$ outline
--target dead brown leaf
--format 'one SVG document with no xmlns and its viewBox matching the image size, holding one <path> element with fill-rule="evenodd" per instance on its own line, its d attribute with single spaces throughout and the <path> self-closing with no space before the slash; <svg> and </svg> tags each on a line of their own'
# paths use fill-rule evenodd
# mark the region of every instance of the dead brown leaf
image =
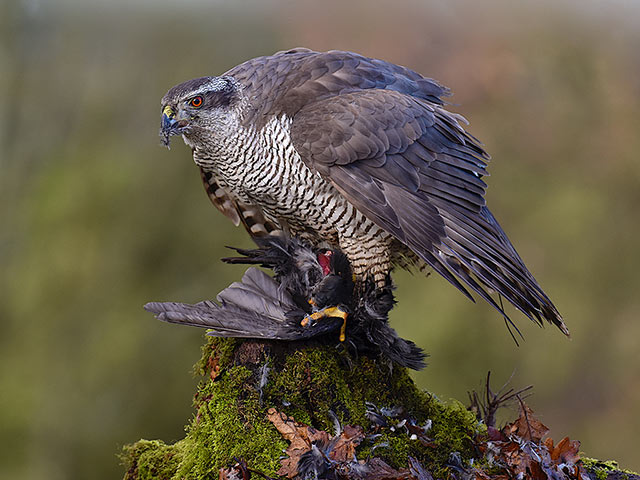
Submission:
<svg viewBox="0 0 640 480">
<path fill-rule="evenodd" d="M 207 366 L 209 373 L 210 379 L 214 382 L 221 372 L 221 368 L 219 364 L 219 356 L 212 356 L 208 358 Z"/>
<path fill-rule="evenodd" d="M 275 408 L 270 408 L 267 413 L 267 417 L 290 444 L 286 451 L 288 458 L 282 460 L 280 469 L 277 474 L 293 478 L 298 474 L 298 464 L 300 457 L 311 449 L 312 442 L 317 441 L 324 442 L 328 442 L 329 436 L 326 432 L 317 430 L 312 427 L 296 422 L 290 417 L 283 413 L 277 412 Z"/>
<path fill-rule="evenodd" d="M 554 464 L 560 464 L 562 463 L 570 465 L 576 464 L 580 459 L 579 452 L 580 446 L 580 442 L 576 440 L 572 441 L 568 437 L 564 437 L 557 445 L 553 446 L 553 440 L 549 439 L 551 443 L 547 446 Z"/>
<path fill-rule="evenodd" d="M 337 439 L 329 456 L 333 460 L 339 462 L 348 462 L 353 460 L 355 456 L 355 452 L 356 448 L 364 438 L 364 433 L 362 427 L 358 426 L 353 427 L 351 426 L 346 426 Z"/>
<path fill-rule="evenodd" d="M 328 458 L 337 463 L 352 462 L 355 458 L 355 450 L 364 438 L 363 428 L 359 426 L 345 426 L 340 435 L 332 438 L 328 433 L 297 422 L 292 418 L 272 408 L 267 411 L 267 417 L 290 444 L 286 451 L 288 458 L 281 461 L 281 467 L 277 474 L 292 478 L 299 474 L 298 465 L 301 456 L 311 450 L 313 443 L 328 446 L 327 451 Z"/>
<path fill-rule="evenodd" d="M 530 474 L 532 470 L 532 464 L 534 460 L 529 452 L 523 451 L 516 442 L 510 441 L 502 450 L 504 462 L 507 465 L 514 476 Z M 537 480 L 538 477 L 525 477 L 528 478 L 533 478 Z"/>
<path fill-rule="evenodd" d="M 521 402 L 520 416 L 515 422 L 506 425 L 502 430 L 502 432 L 505 436 L 516 435 L 521 438 L 531 441 L 537 444 L 548 433 L 549 429 L 535 417 L 534 412 L 523 402 Z"/>
<path fill-rule="evenodd" d="M 240 459 L 233 457 L 236 462 L 233 466 L 231 466 L 219 469 L 219 480 L 250 480 L 248 479 L 259 477 L 266 480 L 277 480 L 257 470 L 254 470 L 248 467 L 247 462 L 241 458 Z"/>
<path fill-rule="evenodd" d="M 221 468 L 219 471 L 219 480 L 248 480 L 250 477 L 250 473 L 248 470 L 245 462 L 242 461 L 237 463 L 233 466 L 225 468 Z"/>
<path fill-rule="evenodd" d="M 491 433 L 487 436 L 489 440 L 478 445 L 478 449 L 485 455 L 492 457 L 497 465 L 501 465 L 503 469 L 500 473 L 491 475 L 475 469 L 475 480 L 504 480 L 508 478 L 524 478 L 532 480 L 580 480 L 584 477 L 579 455 L 580 441 L 571 441 L 568 437 L 564 438 L 555 446 L 552 438 L 541 439 L 550 431 L 547 427 L 535 417 L 534 412 L 518 397 L 521 406 L 519 418 L 501 429 L 501 431 Z"/>
</svg>

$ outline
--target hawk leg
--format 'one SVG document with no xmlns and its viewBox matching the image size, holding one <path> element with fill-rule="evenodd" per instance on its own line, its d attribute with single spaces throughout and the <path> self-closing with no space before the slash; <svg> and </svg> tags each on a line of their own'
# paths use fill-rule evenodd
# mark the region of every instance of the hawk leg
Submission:
<svg viewBox="0 0 640 480">
<path fill-rule="evenodd" d="M 368 279 L 373 280 L 376 288 L 380 289 L 386 286 L 388 276 L 392 268 L 391 251 L 392 237 L 378 228 L 373 232 L 371 236 L 366 236 L 340 237 L 340 248 L 347 256 L 350 262 L 355 278 L 355 295 L 360 296 L 364 291 L 364 285 Z"/>
</svg>

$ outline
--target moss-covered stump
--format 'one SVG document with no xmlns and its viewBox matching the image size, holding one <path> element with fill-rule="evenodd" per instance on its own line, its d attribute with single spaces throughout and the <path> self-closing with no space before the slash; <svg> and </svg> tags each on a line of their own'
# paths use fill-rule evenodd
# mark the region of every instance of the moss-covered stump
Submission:
<svg viewBox="0 0 640 480">
<path fill-rule="evenodd" d="M 536 421 L 524 404 L 520 420 L 489 433 L 483 423 L 458 402 L 443 403 L 431 395 L 417 389 L 405 370 L 366 356 L 355 358 L 332 346 L 289 343 L 246 341 L 209 338 L 197 368 L 203 377 L 194 399 L 196 414 L 188 426 L 186 437 L 171 446 L 157 440 L 141 440 L 125 448 L 122 456 L 126 467 L 125 480 L 172 479 L 291 478 L 302 471 L 303 459 L 300 452 L 307 452 L 306 465 L 312 464 L 313 443 L 318 459 L 335 460 L 331 478 L 424 479 L 460 478 L 489 480 L 514 478 L 596 480 L 640 479 L 638 475 L 618 470 L 614 463 L 578 458 L 579 443 L 564 439 L 556 445 L 549 439 L 542 441 L 546 427 Z M 352 475 L 341 473 L 340 468 L 356 468 L 366 462 L 366 468 Z M 542 431 L 535 439 L 532 430 Z"/>
<path fill-rule="evenodd" d="M 142 440 L 125 448 L 124 459 L 127 469 L 125 479 L 218 479 L 218 470 L 242 458 L 250 468 L 270 476 L 276 476 L 288 443 L 267 417 L 268 410 L 273 408 L 303 424 L 331 433 L 335 433 L 336 421 L 342 426 L 360 426 L 368 433 L 379 423 L 391 416 L 400 424 L 405 417 L 426 428 L 428 440 L 419 439 L 405 428 L 384 428 L 375 436 L 362 441 L 355 452 L 358 458 L 370 457 L 372 453 L 394 468 L 406 467 L 409 455 L 442 478 L 446 477 L 444 466 L 453 454 L 465 462 L 474 456 L 473 438 L 485 428 L 460 403 L 445 404 L 416 388 L 407 371 L 365 356 L 354 358 L 331 346 L 230 340 L 211 338 L 203 348 L 203 357 L 197 368 L 205 378 L 199 385 L 194 402 L 197 413 L 188 426 L 186 438 L 173 445 L 167 445 L 159 441 Z"/>
<path fill-rule="evenodd" d="M 640 480 L 640 475 L 627 470 L 621 469 L 615 461 L 604 461 L 588 458 L 583 458 L 583 464 L 587 472 L 589 472 L 590 478 L 597 480 Z"/>
</svg>

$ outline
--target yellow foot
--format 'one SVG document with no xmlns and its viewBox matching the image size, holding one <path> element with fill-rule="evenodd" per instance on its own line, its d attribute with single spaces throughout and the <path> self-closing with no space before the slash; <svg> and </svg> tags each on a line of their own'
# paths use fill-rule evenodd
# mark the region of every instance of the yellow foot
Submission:
<svg viewBox="0 0 640 480">
<path fill-rule="evenodd" d="M 333 307 L 326 307 L 303 318 L 300 324 L 304 327 L 308 326 L 312 321 L 316 321 L 320 320 L 324 318 L 335 318 L 335 317 L 343 319 L 343 323 L 341 327 L 339 340 L 342 342 L 344 342 L 346 338 L 346 323 L 348 315 L 348 312 L 345 311 L 338 306 Z"/>
</svg>

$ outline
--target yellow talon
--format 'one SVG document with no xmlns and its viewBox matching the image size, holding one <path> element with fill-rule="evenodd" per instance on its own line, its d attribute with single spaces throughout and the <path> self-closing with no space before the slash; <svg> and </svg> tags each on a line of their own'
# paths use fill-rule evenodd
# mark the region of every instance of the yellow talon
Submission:
<svg viewBox="0 0 640 480">
<path fill-rule="evenodd" d="M 343 318 L 343 323 L 341 327 L 340 332 L 339 341 L 344 342 L 346 338 L 346 325 L 348 314 L 349 313 L 336 306 L 333 307 L 328 307 L 313 313 L 303 318 L 301 322 L 301 326 L 305 327 L 309 324 L 311 320 L 316 321 L 325 318 L 332 317 Z"/>
</svg>

